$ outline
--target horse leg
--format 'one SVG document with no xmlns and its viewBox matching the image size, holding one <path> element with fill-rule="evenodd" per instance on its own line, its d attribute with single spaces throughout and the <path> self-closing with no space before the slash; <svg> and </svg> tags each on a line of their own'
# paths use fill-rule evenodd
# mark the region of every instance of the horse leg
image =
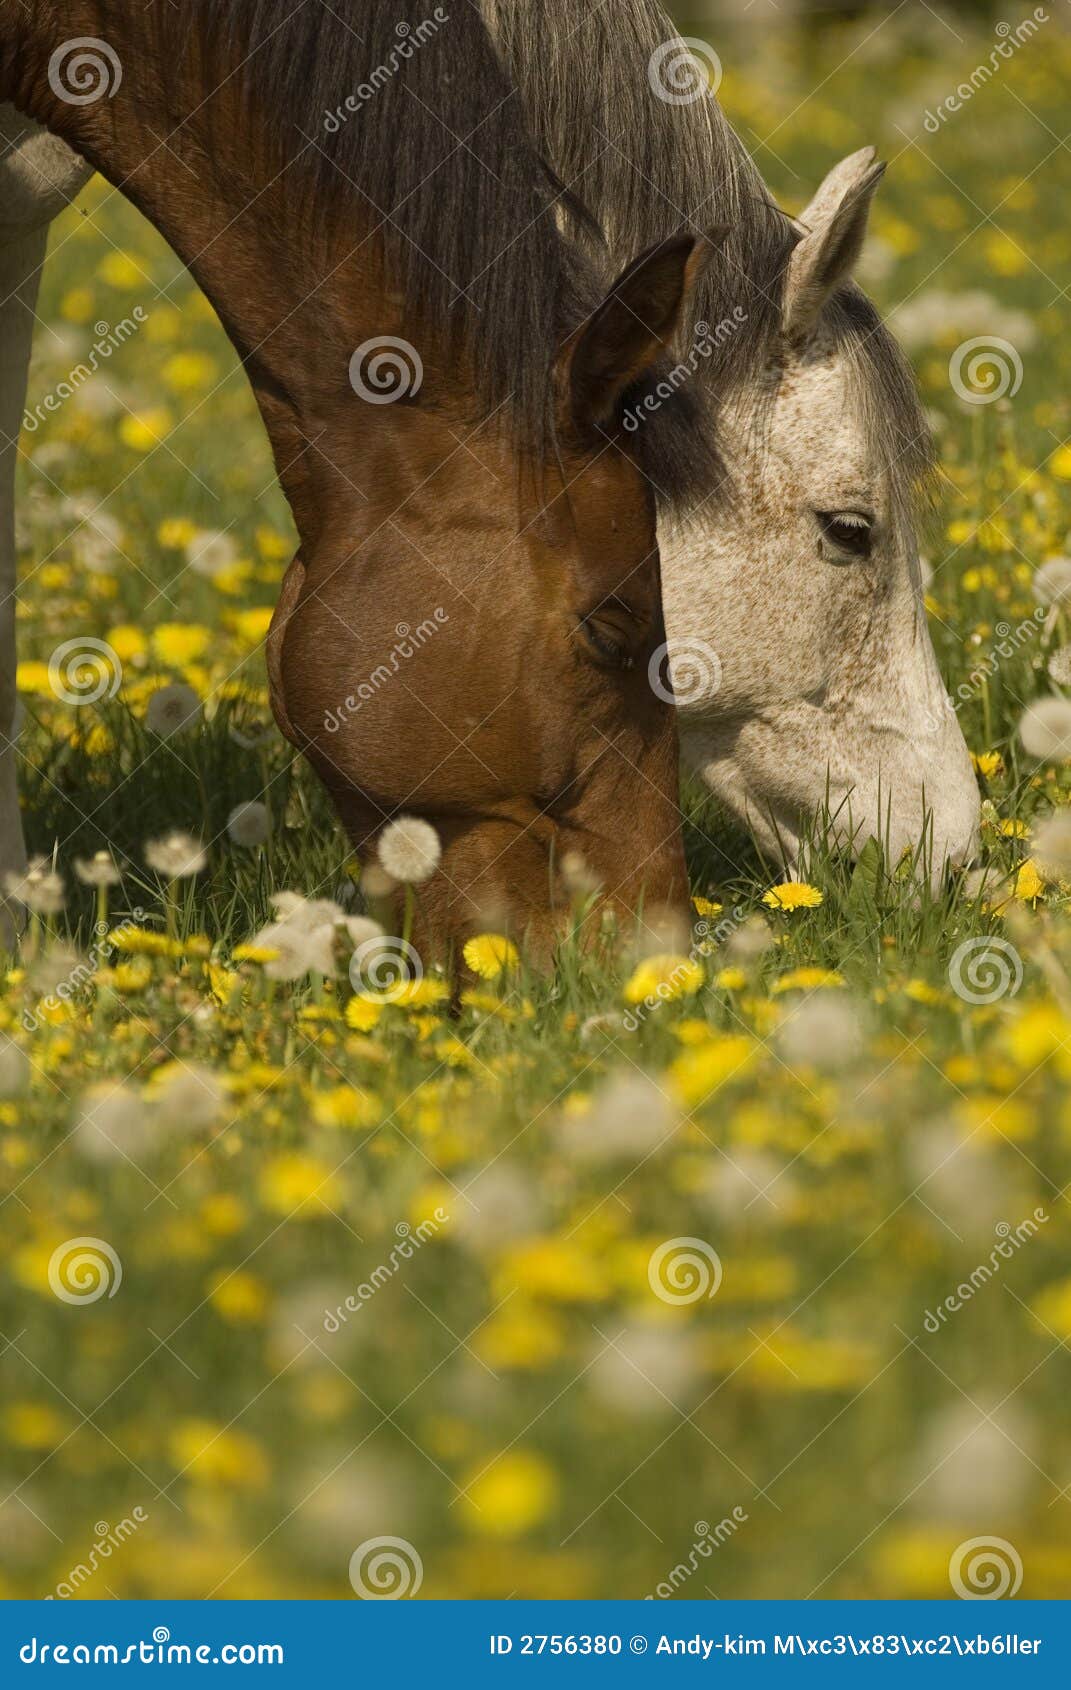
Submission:
<svg viewBox="0 0 1071 1690">
<path fill-rule="evenodd" d="M 16 686 L 16 636 L 15 613 L 16 563 L 14 511 L 15 481 L 19 434 L 25 405 L 36 295 L 47 242 L 47 224 L 0 247 L 0 894 L 7 875 L 24 871 L 26 860 L 17 787 L 17 759 L 15 742 Z M 0 946 L 10 948 L 17 926 L 17 909 L 0 895 Z"/>
<path fill-rule="evenodd" d="M 26 397 L 35 305 L 51 220 L 74 198 L 90 174 L 89 167 L 57 138 L 39 128 L 8 105 L 0 104 L 0 948 L 9 948 L 19 925 L 19 909 L 3 897 L 5 875 L 24 871 L 26 859 L 17 790 L 14 736 L 16 695 L 14 487 L 19 438 Z"/>
</svg>

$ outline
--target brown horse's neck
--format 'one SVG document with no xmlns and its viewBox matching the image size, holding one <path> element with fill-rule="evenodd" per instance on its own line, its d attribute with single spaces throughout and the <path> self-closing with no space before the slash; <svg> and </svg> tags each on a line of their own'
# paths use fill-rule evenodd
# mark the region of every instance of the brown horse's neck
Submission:
<svg viewBox="0 0 1071 1690">
<path fill-rule="evenodd" d="M 105 0 L 63 0 L 62 13 L 46 0 L 0 0 L 0 96 L 60 136 L 140 209 L 168 241 L 212 303 L 246 368 L 273 447 L 279 475 L 305 540 L 314 539 L 338 493 L 352 509 L 354 484 L 362 479 L 351 427 L 345 466 L 332 461 L 332 425 L 340 416 L 353 417 L 356 403 L 349 379 L 350 356 L 367 338 L 408 333 L 429 353 L 428 331 L 403 324 L 400 305 L 381 281 L 376 217 L 340 175 L 339 199 L 352 194 L 353 216 L 327 222 L 311 188 L 304 198 L 290 176 L 304 167 L 300 157 L 282 168 L 266 137 L 267 122 L 242 104 L 235 64 L 208 65 L 192 48 L 187 66 L 154 66 L 146 40 L 141 5 L 118 6 Z M 59 97 L 53 55 L 79 38 L 104 42 L 122 69 L 116 91 L 82 104 Z M 380 452 L 397 423 L 383 409 L 368 412 L 369 450 Z M 211 100 L 213 135 L 229 134 L 227 150 L 207 146 L 197 113 Z M 425 435 L 441 426 L 410 415 L 402 429 Z"/>
</svg>

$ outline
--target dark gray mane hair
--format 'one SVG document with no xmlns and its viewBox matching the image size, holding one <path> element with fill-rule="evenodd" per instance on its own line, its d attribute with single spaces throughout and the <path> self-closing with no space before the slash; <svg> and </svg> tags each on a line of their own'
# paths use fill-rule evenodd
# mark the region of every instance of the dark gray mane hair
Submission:
<svg viewBox="0 0 1071 1690">
<path fill-rule="evenodd" d="M 657 97 L 648 78 L 652 54 L 663 44 L 680 40 L 659 0 L 617 0 L 599 6 L 588 0 L 473 0 L 480 5 L 507 64 L 522 93 L 529 123 L 553 168 L 605 228 L 615 257 L 632 246 L 643 248 L 683 227 L 700 232 L 725 224 L 729 234 L 709 265 L 697 298 L 694 318 L 709 325 L 711 350 L 701 365 L 715 401 L 747 386 L 772 392 L 765 376 L 777 362 L 785 269 L 800 232 L 774 202 L 749 155 L 712 95 L 676 105 Z M 906 504 L 931 477 L 932 443 L 910 366 L 865 294 L 852 283 L 839 291 L 825 310 L 825 328 L 846 359 L 868 436 L 882 445 L 892 472 L 894 491 Z M 740 311 L 747 315 L 740 329 L 717 334 L 718 325 L 740 324 Z"/>
<path fill-rule="evenodd" d="M 469 0 L 428 0 L 413 23 L 400 21 L 397 0 L 342 0 L 295 6 L 294 0 L 183 0 L 182 6 L 156 5 L 144 17 L 151 69 L 168 88 L 192 69 L 214 89 L 231 77 L 262 129 L 265 160 L 289 197 L 287 238 L 316 252 L 328 233 L 370 218 L 382 247 L 389 285 L 402 291 L 415 324 L 428 325 L 472 374 L 483 414 L 510 423 L 517 446 L 542 462 L 553 454 L 554 358 L 561 343 L 601 300 L 603 278 L 587 213 L 548 167 L 479 8 Z M 672 504 L 709 485 L 717 460 L 699 403 L 682 391 L 632 437 L 632 448 L 663 501 Z M 184 120 L 202 139 L 206 160 L 233 176 L 234 136 L 221 131 L 211 96 Z M 108 0 L 125 11 L 131 0 Z"/>
</svg>

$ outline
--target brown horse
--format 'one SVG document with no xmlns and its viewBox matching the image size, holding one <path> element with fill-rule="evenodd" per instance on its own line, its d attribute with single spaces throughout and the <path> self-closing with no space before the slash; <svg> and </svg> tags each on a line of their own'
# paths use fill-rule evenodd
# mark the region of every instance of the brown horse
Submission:
<svg viewBox="0 0 1071 1690">
<path fill-rule="evenodd" d="M 492 921 L 549 942 L 565 894 L 558 865 L 576 851 L 616 905 L 685 904 L 673 707 L 648 686 L 648 663 L 663 639 L 655 501 L 688 493 L 700 464 L 709 491 L 710 451 L 682 398 L 664 406 L 638 437 L 620 428 L 625 400 L 658 371 L 712 246 L 691 236 L 668 240 L 636 261 L 601 301 L 573 230 L 585 216 L 541 161 L 478 12 L 467 4 L 410 29 L 383 0 L 335 9 L 293 7 L 289 0 L 192 0 L 181 8 L 132 6 L 125 0 L 0 0 L 0 96 L 59 135 L 134 202 L 171 243 L 213 303 L 249 374 L 301 538 L 268 642 L 273 701 L 279 725 L 317 767 L 358 850 L 366 856 L 390 817 L 413 812 L 433 823 L 443 843 L 442 865 L 423 893 L 423 940 L 439 951 Z"/>
</svg>

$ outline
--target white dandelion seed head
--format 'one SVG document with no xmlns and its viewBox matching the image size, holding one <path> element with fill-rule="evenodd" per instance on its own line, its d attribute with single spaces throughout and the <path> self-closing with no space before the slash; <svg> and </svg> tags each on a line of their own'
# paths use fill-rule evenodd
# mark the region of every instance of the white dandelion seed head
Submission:
<svg viewBox="0 0 1071 1690">
<path fill-rule="evenodd" d="M 284 890 L 273 895 L 270 901 L 278 922 L 284 923 L 302 931 L 310 931 L 325 925 L 335 925 L 345 920 L 345 913 L 335 901 L 324 899 L 308 899 L 303 895 Z"/>
<path fill-rule="evenodd" d="M 1071 646 L 1067 645 L 1058 648 L 1049 656 L 1047 667 L 1049 677 L 1052 682 L 1059 686 L 1071 687 Z"/>
<path fill-rule="evenodd" d="M 384 937 L 384 928 L 377 922 L 365 916 L 345 916 L 342 925 L 354 950 L 362 945 Z"/>
<path fill-rule="evenodd" d="M 371 862 L 362 868 L 360 880 L 360 887 L 366 898 L 375 901 L 387 899 L 397 890 L 397 882 L 382 866 L 379 862 Z"/>
<path fill-rule="evenodd" d="M 33 962 L 27 972 L 27 981 L 34 993 L 41 997 L 49 997 L 56 993 L 59 987 L 79 975 L 85 960 L 75 948 L 68 944 L 61 942 L 49 945 L 47 950 Z"/>
<path fill-rule="evenodd" d="M 671 1141 L 679 1116 L 664 1088 L 646 1075 L 631 1072 L 614 1077 L 599 1091 L 589 1112 L 585 1116 L 562 1118 L 556 1127 L 556 1136 L 563 1152 L 572 1163 L 592 1162 L 617 1158 L 641 1159 Z"/>
<path fill-rule="evenodd" d="M 675 955 L 687 953 L 691 944 L 692 930 L 690 921 L 676 909 L 665 905 L 651 905 L 644 910 L 642 922 L 635 936 L 631 950 L 638 960 L 670 954 Z"/>
<path fill-rule="evenodd" d="M 154 692 L 148 702 L 145 714 L 145 723 L 149 731 L 162 738 L 169 738 L 178 733 L 187 731 L 197 725 L 201 717 L 202 709 L 200 698 L 193 688 L 183 683 L 175 683 L 163 687 Z"/>
<path fill-rule="evenodd" d="M 380 864 L 396 882 L 419 884 L 429 880 L 438 866 L 442 852 L 441 841 L 435 828 L 418 817 L 402 816 L 387 825 L 379 838 L 378 853 Z"/>
<path fill-rule="evenodd" d="M 335 939 L 336 929 L 334 922 L 314 927 L 286 920 L 265 926 L 253 939 L 255 947 L 268 949 L 278 954 L 263 966 L 268 978 L 280 981 L 295 981 L 311 971 L 328 977 L 336 975 L 337 967 Z"/>
<path fill-rule="evenodd" d="M 1021 718 L 1019 731 L 1022 744 L 1029 755 L 1043 761 L 1063 761 L 1071 759 L 1071 702 L 1060 698 L 1050 697 L 1037 700 L 1028 707 Z"/>
<path fill-rule="evenodd" d="M 984 907 L 991 909 L 1003 909 L 1014 895 L 1013 881 L 993 864 L 967 870 L 962 877 L 963 894 L 969 903 L 982 903 Z"/>
<path fill-rule="evenodd" d="M 185 1132 L 194 1132 L 214 1128 L 222 1119 L 225 1107 L 225 1093 L 219 1077 L 203 1064 L 182 1063 L 151 1088 L 155 1118 L 167 1129 Z"/>
<path fill-rule="evenodd" d="M 1031 846 L 1031 854 L 1039 873 L 1046 881 L 1057 882 L 1071 875 L 1071 807 L 1056 811 L 1039 824 L 1034 834 Z"/>
<path fill-rule="evenodd" d="M 563 854 L 560 863 L 560 871 L 563 884 L 572 897 L 581 898 L 594 895 L 599 891 L 602 883 L 589 865 L 582 852 L 575 850 L 569 850 Z"/>
<path fill-rule="evenodd" d="M 94 888 L 109 887 L 119 884 L 121 877 L 120 872 L 111 853 L 102 849 L 89 858 L 76 858 L 74 864 L 76 877 L 83 884 Z"/>
<path fill-rule="evenodd" d="M 779 1220 L 779 1210 L 791 1204 L 799 1189 L 787 1167 L 786 1160 L 766 1152 L 736 1145 L 710 1164 L 697 1192 L 700 1200 L 725 1224 L 737 1225 L 746 1213 L 749 1222 L 770 1224 Z"/>
<path fill-rule="evenodd" d="M 144 849 L 145 860 L 148 866 L 163 878 L 173 880 L 194 877 L 206 867 L 207 854 L 199 841 L 191 835 L 176 830 L 160 838 L 147 842 Z"/>
<path fill-rule="evenodd" d="M 1032 1488 L 1036 1471 L 1032 1458 L 1037 1438 L 1032 1420 L 1013 1406 L 998 1407 L 991 1402 L 977 1404 L 955 1401 L 935 1414 L 921 1435 L 918 1460 L 921 1485 L 912 1498 L 914 1508 L 930 1516 L 985 1525 L 994 1517 L 1006 1518 L 1023 1506 Z"/>
<path fill-rule="evenodd" d="M 825 1072 L 848 1066 L 857 1061 L 863 1050 L 865 1039 L 865 1023 L 860 1007 L 840 994 L 821 992 L 805 999 L 790 1010 L 778 1029 L 777 1043 L 780 1054 L 790 1068 L 814 1067 Z"/>
<path fill-rule="evenodd" d="M 226 823 L 228 834 L 233 843 L 243 848 L 252 849 L 265 843 L 271 834 L 272 828 L 270 811 L 264 803 L 256 800 L 237 805 L 231 812 Z"/>
<path fill-rule="evenodd" d="M 1071 559 L 1062 555 L 1046 560 L 1035 573 L 1032 585 L 1034 595 L 1040 605 L 1048 607 L 1066 602 L 1071 595 Z"/>
<path fill-rule="evenodd" d="M 198 530 L 186 546 L 185 553 L 189 567 L 197 573 L 211 579 L 233 565 L 238 558 L 238 547 L 229 534 L 216 530 Z"/>
<path fill-rule="evenodd" d="M 771 930 L 762 916 L 756 914 L 749 917 L 729 935 L 724 948 L 724 955 L 727 963 L 747 969 L 754 965 L 769 948 L 773 941 Z"/>
<path fill-rule="evenodd" d="M 30 860 L 25 874 L 7 873 L 4 877 L 4 889 L 7 895 L 35 914 L 49 915 L 61 913 L 65 905 L 65 886 L 62 876 L 53 870 L 51 858 L 36 856 Z"/>
<path fill-rule="evenodd" d="M 587 1386 L 603 1405 L 631 1418 L 648 1418 L 675 1414 L 675 1406 L 685 1408 L 701 1375 L 701 1359 L 693 1332 L 684 1330 L 636 1324 L 619 1333 L 609 1347 L 600 1342 L 593 1364 L 586 1375 Z"/>
<path fill-rule="evenodd" d="M 137 1162 L 149 1147 L 150 1137 L 146 1107 L 139 1093 L 127 1085 L 113 1084 L 95 1088 L 84 1097 L 75 1120 L 72 1141 L 78 1152 L 88 1160 L 102 1162 L 125 1159 Z"/>
<path fill-rule="evenodd" d="M 463 1171 L 455 1180 L 459 1195 L 451 1203 L 451 1235 L 462 1247 L 475 1253 L 493 1252 L 538 1233 L 544 1225 L 544 1208 L 540 1195 L 524 1171 L 503 1161 L 482 1169 Z"/>
</svg>

